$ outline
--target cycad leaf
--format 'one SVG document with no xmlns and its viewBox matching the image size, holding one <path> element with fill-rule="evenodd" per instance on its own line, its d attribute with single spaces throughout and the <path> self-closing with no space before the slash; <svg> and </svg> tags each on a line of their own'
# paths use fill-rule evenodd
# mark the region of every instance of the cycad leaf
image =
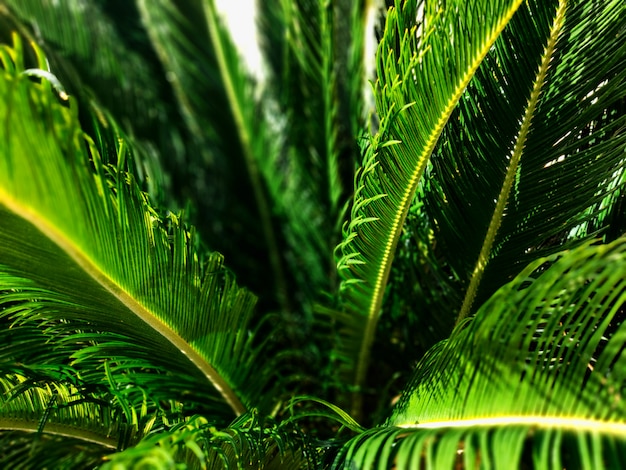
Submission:
<svg viewBox="0 0 626 470">
<path fill-rule="evenodd" d="M 285 254 L 293 284 L 293 295 L 301 304 L 300 308 L 309 322 L 313 304 L 323 290 L 328 292 L 332 285 L 329 273 L 333 271 L 332 248 L 338 240 L 339 205 L 343 187 L 338 165 L 339 154 L 337 121 L 339 103 L 335 65 L 335 33 L 333 29 L 333 7 L 309 0 L 286 2 L 278 0 L 258 2 L 262 46 L 269 64 L 268 77 L 262 86 L 264 110 L 274 134 L 276 144 L 266 167 L 265 178 L 275 211 L 281 218 L 283 235 L 288 249 Z M 301 333 L 295 330 L 290 336 L 296 337 Z"/>
<path fill-rule="evenodd" d="M 393 460 L 401 469 L 423 464 L 449 469 L 456 461 L 465 468 L 519 468 L 522 463 L 538 468 L 618 468 L 623 465 L 626 446 L 626 406 L 620 396 L 626 372 L 624 350 L 626 326 L 623 322 L 626 286 L 623 274 L 626 267 L 626 239 L 619 239 L 608 245 L 585 245 L 569 252 L 538 260 L 523 271 L 515 280 L 503 287 L 479 309 L 474 319 L 461 323 L 448 340 L 437 345 L 421 362 L 412 381 L 385 427 L 355 438 L 343 451 L 341 461 L 358 467 L 372 461 L 384 469 Z"/>
<path fill-rule="evenodd" d="M 287 289 L 279 242 L 266 185 L 271 183 L 264 178 L 273 148 L 266 134 L 266 124 L 256 104 L 254 84 L 241 63 L 238 52 L 220 19 L 213 0 L 193 0 L 186 2 L 167 0 L 150 1 L 140 0 L 138 4 L 144 24 L 175 91 L 182 113 L 193 136 L 199 139 L 210 152 L 195 176 L 201 180 L 201 195 L 195 199 L 203 202 L 197 210 L 214 214 L 215 219 L 201 223 L 207 244 L 225 255 L 231 267 L 242 276 L 242 281 L 273 306 L 277 299 L 283 308 L 287 298 Z M 265 261 L 251 263 L 251 259 Z M 269 265 L 271 276 L 266 273 Z"/>
<path fill-rule="evenodd" d="M 335 63 L 335 33 L 333 29 L 333 8 L 316 1 L 305 0 L 290 2 L 271 0 L 260 4 L 260 27 L 263 33 L 264 48 L 270 67 L 270 75 L 264 87 L 267 101 L 274 100 L 281 115 L 280 121 L 282 161 L 291 177 L 276 187 L 289 201 L 284 204 L 290 223 L 289 243 L 296 249 L 304 251 L 303 257 L 312 268 L 309 284 L 314 283 L 315 287 L 327 289 L 328 269 L 332 260 L 328 256 L 330 248 L 328 235 L 335 229 L 342 186 L 338 165 L 337 123 L 338 103 Z M 314 255 L 308 263 L 309 252 Z"/>
<path fill-rule="evenodd" d="M 143 112 L 147 106 L 154 104 L 158 97 L 158 83 L 154 78 L 154 70 L 137 51 L 133 51 L 118 33 L 112 20 L 107 16 L 102 7 L 103 2 L 88 0 L 61 2 L 43 2 L 36 0 L 2 0 L 15 15 L 34 29 L 38 41 L 57 48 L 51 59 L 51 64 L 60 76 L 65 74 L 63 80 L 71 94 L 79 92 L 72 87 L 79 87 L 81 83 L 74 82 L 76 72 L 85 77 L 91 77 L 87 81 L 112 111 L 119 112 L 122 119 L 132 118 L 132 122 L 142 128 L 147 124 L 148 114 Z M 75 69 L 67 69 L 68 64 L 56 64 L 57 55 L 67 58 Z M 58 72 L 60 68 L 64 68 L 63 73 Z M 98 92 L 108 90 L 108 94 Z M 89 28 L 81 27 L 88 24 Z"/>
<path fill-rule="evenodd" d="M 2 8 L 0 13 L 14 24 L 2 26 L 0 34 L 7 35 L 17 29 L 22 36 L 38 43 L 45 51 L 51 66 L 69 93 L 80 98 L 82 106 L 105 106 L 134 138 L 136 142 L 150 140 L 155 143 L 168 158 L 163 164 L 169 166 L 182 159 L 180 146 L 172 143 L 180 138 L 180 130 L 173 119 L 165 123 L 173 111 L 167 103 L 163 84 L 165 80 L 160 78 L 155 58 L 150 54 L 147 40 L 139 29 L 137 22 L 131 13 L 134 7 L 127 2 L 123 25 L 115 23 L 106 10 L 106 2 L 90 0 L 55 2 L 42 2 L 38 0 L 4 0 L 11 13 Z M 161 166 L 153 156 L 154 146 L 150 144 L 150 152 L 146 151 L 144 158 L 134 160 L 142 184 L 149 184 L 152 190 L 166 182 Z M 132 34 L 122 35 L 118 32 L 122 29 L 127 32 L 132 29 Z"/>
<path fill-rule="evenodd" d="M 444 132 L 444 138 L 436 150 L 422 214 L 430 220 L 448 261 L 461 278 L 455 289 L 464 293 L 465 299 L 461 306 L 448 301 L 448 307 L 457 308 L 459 319 L 466 316 L 496 289 L 534 259 L 571 246 L 582 239 L 596 236 L 607 226 L 601 222 L 602 214 L 611 209 L 617 190 L 622 191 L 624 170 L 625 114 L 618 109 L 626 96 L 626 48 L 619 35 L 623 28 L 623 6 L 621 2 L 605 2 L 600 5 L 583 2 L 526 2 L 507 27 L 478 71 Z"/>
<path fill-rule="evenodd" d="M 530 2 L 523 3 L 485 58 L 446 125 L 412 203 L 394 259 L 376 345 L 376 371 L 403 353 L 416 359 L 433 344 L 448 336 L 464 304 L 462 317 L 478 308 L 488 297 L 533 260 L 601 235 L 610 241 L 623 233 L 623 187 L 625 126 L 624 102 L 626 51 L 620 33 L 624 27 L 622 2 L 604 2 L 600 5 L 587 2 L 567 2 L 558 17 L 559 2 Z M 411 366 L 408 360 L 398 384 L 406 383 Z M 550 53 L 545 47 L 556 41 Z M 395 336 L 392 346 L 388 340 L 389 334 Z M 391 368 L 396 374 L 401 364 Z"/>
<path fill-rule="evenodd" d="M 337 264 L 343 279 L 341 296 L 348 324 L 342 329 L 336 354 L 344 364 L 343 371 L 350 384 L 361 386 L 368 367 L 370 351 L 395 250 L 404 221 L 418 184 L 445 124 L 478 66 L 521 3 L 517 1 L 479 2 L 470 8 L 466 2 L 460 1 L 425 9 L 419 34 L 415 25 L 417 14 L 414 2 L 404 2 L 401 7 L 388 11 L 385 34 L 378 49 L 378 80 L 376 88 L 377 110 L 381 121 L 379 132 L 372 140 L 355 183 L 355 193 L 350 222 L 345 227 L 344 240 L 339 248 L 341 258 Z M 354 411 L 359 410 L 360 400 L 354 400 Z"/>
<path fill-rule="evenodd" d="M 259 350 L 250 321 L 255 300 L 252 295 L 237 287 L 232 276 L 224 269 L 220 255 L 212 254 L 206 260 L 196 251 L 192 233 L 184 229 L 178 217 L 170 213 L 163 221 L 122 165 L 132 157 L 126 141 L 117 141 L 118 168 L 103 165 L 96 145 L 79 127 L 74 99 L 58 104 L 58 97 L 44 79 L 39 85 L 7 64 L 0 77 L 1 112 L 0 151 L 0 272 L 3 278 L 0 293 L 4 323 L 13 326 L 2 333 L 20 346 L 13 353 L 28 356 L 31 348 L 49 351 L 50 361 L 68 365 L 102 383 L 107 383 L 106 362 L 120 374 L 114 379 L 136 385 L 142 381 L 166 396 L 171 385 L 171 400 L 180 400 L 182 391 L 195 395 L 218 420 L 244 412 L 250 405 L 267 409 L 258 398 L 268 377 L 257 362 Z M 47 339 L 42 345 L 33 328 Z M 167 371 L 178 377 L 167 379 Z M 149 374 L 156 369 L 162 376 Z"/>
<path fill-rule="evenodd" d="M 15 393 L 16 389 L 26 381 L 26 377 L 18 376 L 3 377 L 0 381 L 2 387 L 1 402 L 2 417 L 0 419 L 2 429 L 49 433 L 76 437 L 99 444 L 110 451 L 115 449 L 118 444 L 113 437 L 116 433 L 115 428 L 118 424 L 106 408 L 93 402 L 89 403 L 77 399 L 80 395 L 76 388 L 59 384 L 48 384 L 36 388 L 30 387 L 21 393 Z M 72 434 L 73 426 L 77 431 Z"/>
<path fill-rule="evenodd" d="M 177 465 L 183 465 L 187 468 L 220 469 L 227 468 L 256 468 L 260 469 L 279 468 L 296 468 L 300 469 L 315 468 L 315 455 L 299 431 L 288 425 L 277 424 L 271 419 L 260 420 L 256 414 L 246 414 L 239 417 L 226 428 L 218 429 L 198 415 L 164 432 L 155 434 L 145 439 L 136 446 L 125 451 L 111 456 L 106 464 L 102 466 L 102 470 L 112 470 L 122 468 L 140 468 L 169 469 Z"/>
<path fill-rule="evenodd" d="M 344 198 L 352 181 L 359 152 L 355 137 L 363 132 L 364 57 L 364 45 L 366 32 L 365 17 L 370 8 L 364 2 L 303 0 L 288 1 L 269 0 L 258 3 L 261 40 L 269 66 L 268 78 L 263 85 L 263 96 L 270 122 L 280 139 L 274 166 L 277 170 L 267 176 L 268 185 L 277 212 L 282 215 L 284 237 L 289 250 L 286 255 L 291 276 L 295 281 L 295 295 L 308 321 L 314 304 L 322 299 L 320 294 L 331 291 L 337 281 L 332 251 L 341 238 L 340 228 L 345 216 Z M 310 333 L 302 323 L 296 327 L 306 336 Z"/>
<path fill-rule="evenodd" d="M 107 395 L 89 396 L 74 386 L 52 381 L 33 380 L 23 375 L 10 375 L 0 378 L 0 440 L 3 450 L 0 457 L 0 464 L 6 468 L 81 468 L 94 467 L 102 462 L 102 458 L 138 441 L 142 434 L 149 432 L 155 423 L 155 416 L 124 416 L 120 409 L 105 399 Z"/>
<path fill-rule="evenodd" d="M 331 4 L 312 0 L 298 0 L 291 2 L 271 0 L 260 4 L 260 24 L 263 34 L 264 47 L 270 66 L 270 78 L 265 86 L 278 103 L 285 118 L 284 130 L 289 162 L 308 184 L 307 191 L 324 213 L 325 223 L 334 228 L 341 209 L 341 198 L 347 184 L 351 183 L 357 150 L 354 140 L 363 127 L 362 103 L 365 80 L 363 66 L 366 15 L 370 9 L 362 2 L 347 2 L 343 0 Z"/>
</svg>

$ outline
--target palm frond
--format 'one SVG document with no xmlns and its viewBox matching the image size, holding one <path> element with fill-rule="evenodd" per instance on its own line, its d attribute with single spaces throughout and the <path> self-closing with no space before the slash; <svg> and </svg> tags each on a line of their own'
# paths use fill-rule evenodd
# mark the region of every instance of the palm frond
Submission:
<svg viewBox="0 0 626 470">
<path fill-rule="evenodd" d="M 178 465 L 183 465 L 187 468 L 219 469 L 226 468 L 297 468 L 301 469 L 315 468 L 316 456 L 313 448 L 303 441 L 303 436 L 296 430 L 288 426 L 278 424 L 269 419 L 261 420 L 255 414 L 247 414 L 240 417 L 226 428 L 218 429 L 198 415 L 164 432 L 155 434 L 145 439 L 136 446 L 125 451 L 108 457 L 106 462 L 101 468 L 105 470 L 120 468 L 139 468 L 143 466 L 158 469 L 168 469 Z"/>
<path fill-rule="evenodd" d="M 173 144 L 177 140 L 182 140 L 181 131 L 173 120 L 166 119 L 176 111 L 168 104 L 166 88 L 160 75 L 156 58 L 152 56 L 149 46 L 132 14 L 123 15 L 128 22 L 122 27 L 133 34 L 119 35 L 120 25 L 116 24 L 107 13 L 105 2 L 94 0 L 58 2 L 43 2 L 36 0 L 7 0 L 2 2 L 0 13 L 9 24 L 1 29 L 0 35 L 16 31 L 29 42 L 35 42 L 46 52 L 46 59 L 68 93 L 80 98 L 80 107 L 89 109 L 89 113 L 105 108 L 123 125 L 128 134 L 132 135 L 136 152 L 141 152 L 141 158 L 134 159 L 135 172 L 142 184 L 148 187 L 153 197 L 163 197 L 168 182 L 163 167 L 182 163 L 184 156 L 179 145 Z M 168 157 L 168 161 L 157 157 L 156 145 Z M 89 122 L 82 122 L 82 126 L 88 126 Z"/>
<path fill-rule="evenodd" d="M 626 446 L 626 408 L 620 394 L 625 378 L 624 355 L 626 288 L 623 274 L 626 268 L 626 240 L 622 238 L 608 245 L 585 244 L 573 250 L 537 260 L 501 289 L 480 308 L 473 319 L 460 323 L 448 340 L 437 345 L 423 360 L 385 427 L 371 430 L 355 439 L 344 448 L 338 464 L 385 468 L 393 461 L 400 468 L 435 465 L 442 468 L 456 463 L 464 468 L 519 468 L 523 464 L 538 468 L 618 468 L 623 465 Z"/>
<path fill-rule="evenodd" d="M 99 465 L 104 457 L 138 442 L 141 436 L 162 425 L 162 420 L 146 409 L 144 414 L 124 415 L 123 410 L 107 397 L 107 393 L 93 393 L 64 382 L 43 379 L 41 373 L 32 376 L 13 374 L 0 377 L 0 440 L 3 450 L 0 461 L 3 466 L 12 468 L 55 467 L 64 466 L 73 468 Z"/>
<path fill-rule="evenodd" d="M 276 182 L 274 199 L 284 215 L 286 240 L 293 254 L 290 258 L 291 271 L 306 299 L 319 301 L 320 291 L 329 292 L 334 284 L 335 270 L 330 253 L 340 238 L 340 225 L 344 215 L 344 199 L 352 179 L 359 151 L 354 139 L 363 130 L 363 90 L 365 83 L 363 63 L 366 5 L 362 2 L 321 2 L 317 0 L 299 0 L 292 2 L 271 0 L 258 2 L 259 20 L 265 54 L 269 65 L 269 78 L 264 86 L 266 102 L 275 103 L 276 109 L 270 110 L 282 138 L 277 166 L 283 169 L 272 175 Z"/>
<path fill-rule="evenodd" d="M 347 187 L 351 185 L 359 151 L 355 139 L 363 132 L 367 118 L 364 96 L 370 91 L 365 68 L 366 44 L 370 33 L 367 22 L 369 16 L 373 16 L 374 7 L 365 1 L 350 2 L 343 0 L 329 3 L 307 0 L 299 0 L 289 5 L 283 1 L 284 15 L 287 29 L 285 41 L 287 50 L 282 68 L 283 76 L 277 76 L 277 86 L 281 88 L 280 102 L 289 121 L 292 151 L 304 154 L 297 159 L 303 170 L 312 180 L 313 186 L 328 192 L 318 195 L 319 203 L 327 207 L 327 214 L 331 214 L 330 222 L 334 228 L 342 215 L 342 204 Z M 311 125 L 303 127 L 300 123 L 312 119 Z M 308 148 L 308 155 L 297 149 Z"/>
<path fill-rule="evenodd" d="M 218 423 L 253 407 L 269 411 L 272 399 L 260 382 L 270 387 L 272 373 L 265 371 L 259 362 L 265 337 L 257 339 L 252 319 L 255 297 L 237 286 L 217 253 L 204 257 L 195 248 L 193 232 L 185 228 L 174 213 L 161 218 L 123 166 L 133 157 L 127 142 L 117 141 L 118 166 L 103 165 L 98 148 L 79 126 L 73 98 L 61 103 L 55 90 L 44 80 L 37 84 L 7 60 L 21 48 L 13 49 L 3 48 L 5 66 L 0 78 L 1 109 L 0 164 L 0 267 L 3 278 L 0 296 L 3 331 L 3 363 L 32 365 L 39 360 L 74 368 L 81 380 L 97 385 L 115 382 L 126 383 L 176 402 L 189 392 Z"/>
<path fill-rule="evenodd" d="M 375 33 L 375 28 L 386 10 L 378 0 L 365 0 L 358 2 L 340 2 L 339 4 L 342 9 L 338 16 L 349 18 L 350 29 L 345 31 L 338 39 L 338 43 L 343 43 L 347 38 L 351 38 L 350 46 L 347 48 L 345 62 L 345 71 L 342 75 L 344 87 L 348 96 L 348 103 L 344 105 L 343 119 L 349 122 L 351 119 L 352 136 L 357 136 L 361 134 L 365 123 L 367 124 L 375 110 L 370 82 L 375 81 L 375 53 L 378 43 Z"/>
<path fill-rule="evenodd" d="M 198 199 L 207 201 L 196 210 L 216 215 L 212 222 L 201 224 L 207 244 L 225 255 L 234 271 L 242 273 L 242 281 L 274 307 L 277 300 L 280 307 L 286 310 L 288 292 L 278 236 L 264 176 L 265 166 L 273 152 L 263 117 L 256 104 L 253 82 L 239 60 L 239 55 L 219 17 L 213 1 L 194 0 L 186 2 L 161 0 L 137 2 L 143 21 L 175 91 L 182 111 L 192 135 L 201 138 L 206 149 L 210 149 L 203 166 L 196 169 L 205 193 Z M 266 258 L 263 268 L 249 260 Z M 230 226 L 224 225 L 229 220 L 238 222 Z M 237 244 L 230 243 L 232 239 L 238 240 Z M 268 265 L 272 276 L 267 275 Z"/>
<path fill-rule="evenodd" d="M 626 49 L 619 37 L 624 25 L 619 18 L 623 11 L 619 2 L 605 2 L 601 6 L 583 2 L 527 2 L 515 16 L 479 69 L 446 128 L 432 160 L 422 215 L 429 220 L 449 264 L 459 277 L 455 287 L 466 296 L 462 304 L 448 303 L 462 319 L 500 286 L 533 260 L 603 233 L 609 226 L 599 220 L 623 189 L 625 116 L 613 110 L 625 99 Z"/>
<path fill-rule="evenodd" d="M 523 118 L 544 56 L 559 2 L 527 2 L 520 8 L 484 60 L 445 127 L 410 208 L 391 271 L 378 335 L 375 342 L 377 379 L 396 376 L 389 400 L 400 391 L 413 369 L 411 363 L 389 367 L 393 358 L 407 354 L 416 360 L 436 342 L 448 336 L 466 298 L 466 314 L 473 311 L 498 288 L 535 259 L 600 235 L 610 241 L 623 233 L 623 113 L 624 50 L 619 31 L 623 29 L 618 2 L 592 6 L 587 2 L 569 2 L 533 114 Z M 517 167 L 510 166 L 510 157 L 523 122 L 531 122 Z M 481 248 L 487 251 L 488 244 L 492 247 L 482 269 L 475 270 Z M 509 192 L 505 210 L 495 217 L 496 199 L 504 200 Z M 501 195 L 508 170 L 515 177 L 513 185 Z M 486 243 L 488 232 L 500 223 L 492 243 Z"/>
<path fill-rule="evenodd" d="M 116 421 L 107 405 L 95 401 L 88 402 L 83 400 L 77 388 L 59 383 L 48 383 L 33 387 L 24 376 L 15 375 L 11 377 L 3 377 L 0 381 L 2 388 L 0 409 L 2 410 L 1 425 L 3 432 L 7 430 L 63 435 L 95 443 L 111 451 L 117 448 L 118 444 L 114 438 L 117 426 L 122 423 Z"/>
<path fill-rule="evenodd" d="M 493 44 L 522 2 L 480 2 L 468 9 L 465 1 L 426 9 L 419 33 L 416 25 L 417 9 L 411 1 L 388 12 L 386 30 L 377 54 L 378 78 L 376 89 L 377 110 L 381 121 L 379 133 L 373 137 L 355 182 L 355 193 L 350 222 L 344 227 L 344 239 L 338 248 L 340 258 L 337 266 L 343 279 L 341 289 L 342 307 L 348 312 L 339 319 L 346 324 L 341 327 L 336 354 L 343 363 L 343 375 L 358 389 L 363 383 L 369 362 L 370 351 L 394 254 L 402 227 L 418 184 L 445 124 L 474 73 Z M 360 399 L 355 398 L 354 411 L 360 409 Z"/>
</svg>

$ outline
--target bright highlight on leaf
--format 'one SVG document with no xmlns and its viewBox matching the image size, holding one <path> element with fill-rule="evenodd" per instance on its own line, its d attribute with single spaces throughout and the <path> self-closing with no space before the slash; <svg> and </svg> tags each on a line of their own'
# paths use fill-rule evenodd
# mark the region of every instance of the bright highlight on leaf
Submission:
<svg viewBox="0 0 626 470">
<path fill-rule="evenodd" d="M 421 11 L 422 34 L 418 36 L 414 22 L 418 12 L 413 2 L 400 3 L 388 12 L 385 35 L 378 49 L 378 81 L 376 85 L 377 110 L 381 120 L 379 132 L 372 139 L 364 157 L 363 169 L 355 181 L 355 194 L 350 223 L 344 227 L 344 240 L 339 247 L 338 269 L 343 279 L 341 302 L 350 315 L 347 325 L 341 329 L 337 354 L 346 381 L 358 388 L 363 387 L 370 360 L 370 354 L 383 301 L 384 293 L 400 234 L 412 200 L 439 137 L 451 113 L 482 60 L 520 5 L 521 1 L 478 2 L 470 7 L 465 1 L 450 2 L 435 11 Z M 357 392 L 352 405 L 352 412 L 359 415 L 362 400 Z"/>
<path fill-rule="evenodd" d="M 441 344 L 418 365 L 416 373 L 385 427 L 354 439 L 342 456 L 346 464 L 361 467 L 368 461 L 384 468 L 390 459 L 402 467 L 459 462 L 465 468 L 518 468 L 532 462 L 534 468 L 572 467 L 589 469 L 588 458 L 601 459 L 608 468 L 623 465 L 626 446 L 626 405 L 619 392 L 625 380 L 626 358 L 623 353 L 626 326 L 623 322 L 626 299 L 626 242 L 621 239 L 609 245 L 585 245 L 569 252 L 536 261 L 500 290 L 480 308 L 473 319 L 460 324 L 447 341 Z M 543 448 L 554 440 L 557 453 L 550 455 Z"/>
</svg>

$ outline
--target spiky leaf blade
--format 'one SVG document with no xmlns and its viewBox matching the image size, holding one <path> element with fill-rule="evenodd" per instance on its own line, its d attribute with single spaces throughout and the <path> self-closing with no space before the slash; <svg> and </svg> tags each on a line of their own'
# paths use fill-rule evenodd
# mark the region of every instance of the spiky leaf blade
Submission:
<svg viewBox="0 0 626 470">
<path fill-rule="evenodd" d="M 72 365 L 83 379 L 106 384 L 105 364 L 110 361 L 117 372 L 117 379 L 136 386 L 142 382 L 159 397 L 180 400 L 188 392 L 220 421 L 254 406 L 262 407 L 261 388 L 253 387 L 249 377 L 253 372 L 261 382 L 270 379 L 257 364 L 263 339 L 256 340 L 251 319 L 255 297 L 237 286 L 232 275 L 224 269 L 221 257 L 214 253 L 205 258 L 195 248 L 194 237 L 173 213 L 162 219 L 122 165 L 132 157 L 127 142 L 117 141 L 118 167 L 103 165 L 93 140 L 80 129 L 73 98 L 60 104 L 56 91 L 44 80 L 38 85 L 26 75 L 6 67 L 0 78 L 2 133 L 0 148 L 0 206 L 2 211 L 0 264 L 3 277 L 1 296 L 3 321 L 13 327 L 2 331 L 20 345 L 3 358 L 20 362 L 20 356 L 36 363 L 38 358 L 29 356 L 29 348 L 49 351 L 51 363 Z M 35 327 L 47 338 L 43 344 L 24 326 Z"/>
<path fill-rule="evenodd" d="M 456 464 L 469 468 L 519 468 L 523 463 L 538 468 L 570 467 L 587 468 L 621 466 L 626 445 L 626 408 L 619 391 L 624 380 L 624 345 L 626 330 L 624 322 L 626 251 L 626 242 L 623 238 L 607 245 L 586 245 L 532 263 L 510 283 L 503 287 L 478 310 L 475 317 L 459 324 L 450 338 L 434 347 L 420 363 L 412 380 L 385 426 L 373 429 L 356 438 L 343 449 L 337 464 L 358 466 L 367 461 L 375 463 L 374 468 L 387 468 L 392 460 L 399 466 L 431 465 L 443 468 Z"/>
<path fill-rule="evenodd" d="M 372 344 L 387 282 L 399 236 L 419 181 L 448 119 L 471 78 L 495 41 L 522 2 L 517 1 L 505 2 L 480 2 L 469 7 L 466 2 L 447 2 L 445 6 L 426 8 L 419 35 L 416 25 L 417 11 L 413 2 L 406 2 L 388 12 L 385 34 L 378 49 L 378 80 L 376 88 L 377 111 L 381 121 L 378 133 L 373 137 L 355 182 L 355 193 L 350 222 L 344 227 L 344 240 L 338 248 L 340 257 L 338 267 L 343 279 L 341 293 L 342 306 L 349 314 L 341 317 L 350 321 L 341 328 L 336 355 L 343 364 L 343 375 L 355 388 L 362 386 L 366 373 Z M 357 392 L 353 410 L 357 413 L 361 402 Z"/>
</svg>

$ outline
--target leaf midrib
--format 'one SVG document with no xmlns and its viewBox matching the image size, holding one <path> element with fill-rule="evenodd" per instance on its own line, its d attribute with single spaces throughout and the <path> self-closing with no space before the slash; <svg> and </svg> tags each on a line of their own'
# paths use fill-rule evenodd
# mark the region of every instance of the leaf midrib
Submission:
<svg viewBox="0 0 626 470">
<path fill-rule="evenodd" d="M 544 429 L 562 429 L 574 431 L 585 431 L 596 432 L 600 431 L 604 434 L 610 434 L 622 436 L 626 436 L 626 423 L 620 422 L 571 417 L 555 416 L 523 415 L 513 415 L 509 416 L 504 416 L 460 419 L 456 420 L 427 422 L 414 424 L 394 424 L 394 426 L 406 429 L 436 429 L 482 427 L 494 427 L 529 426 Z"/>
<path fill-rule="evenodd" d="M 98 445 L 112 451 L 117 450 L 117 440 L 106 436 L 94 431 L 90 431 L 73 425 L 48 422 L 41 433 L 46 434 L 51 434 L 63 437 L 76 439 Z M 3 431 L 17 431 L 33 433 L 39 432 L 39 423 L 31 420 L 23 420 L 16 418 L 0 418 L 0 429 Z"/>
<path fill-rule="evenodd" d="M 208 27 L 209 35 L 214 47 L 216 60 L 223 83 L 228 101 L 230 103 L 234 121 L 240 139 L 241 147 L 258 210 L 263 234 L 268 247 L 270 264 L 275 278 L 277 298 L 285 311 L 289 311 L 288 292 L 286 278 L 283 270 L 277 238 L 273 227 L 270 208 L 263 185 L 261 173 L 253 151 L 253 141 L 247 125 L 242 104 L 239 100 L 227 61 L 225 49 L 220 33 L 216 9 L 213 0 L 203 0 L 203 7 Z"/>
<path fill-rule="evenodd" d="M 472 273 L 469 285 L 461 308 L 456 320 L 457 324 L 469 315 L 483 275 L 490 258 L 493 243 L 501 225 L 508 199 L 512 190 L 514 181 L 525 146 L 529 130 L 538 104 L 542 89 L 545 84 L 547 73 L 564 20 L 567 1 L 561 0 L 557 9 L 548 40 L 543 53 L 533 86 L 524 114 L 502 186 L 476 264 Z"/>
<path fill-rule="evenodd" d="M 66 235 L 35 210 L 20 203 L 0 188 L 0 204 L 4 206 L 11 212 L 29 223 L 65 253 L 89 276 L 120 302 L 139 319 L 177 348 L 208 380 L 214 386 L 237 415 L 243 414 L 246 409 L 230 386 L 219 373 L 180 336 L 171 328 L 155 316 L 151 311 L 141 304 L 131 295 L 114 281 L 93 261 Z"/>
</svg>

